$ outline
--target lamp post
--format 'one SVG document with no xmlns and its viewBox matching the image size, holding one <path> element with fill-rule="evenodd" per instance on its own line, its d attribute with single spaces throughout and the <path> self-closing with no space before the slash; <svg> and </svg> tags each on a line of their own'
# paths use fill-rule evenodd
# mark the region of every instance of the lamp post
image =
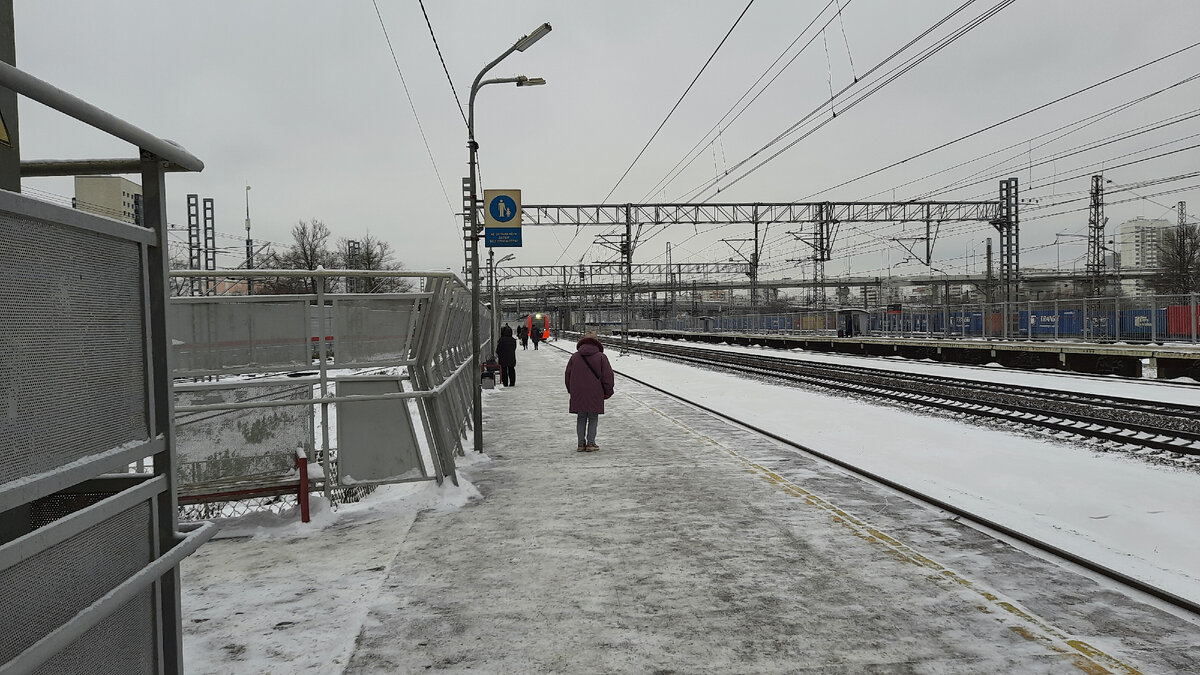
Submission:
<svg viewBox="0 0 1200 675">
<path fill-rule="evenodd" d="M 489 247 L 489 286 L 491 290 L 491 299 L 493 316 L 491 324 L 491 335 L 493 354 L 495 354 L 497 337 L 501 320 L 501 313 L 498 298 L 498 289 L 496 283 L 496 271 L 499 266 L 505 262 L 515 259 L 515 254 L 508 254 L 493 262 L 494 254 L 494 250 Z"/>
<path fill-rule="evenodd" d="M 250 235 L 251 223 L 249 207 L 249 193 L 252 187 L 246 184 L 245 189 L 246 217 L 245 221 L 246 239 L 246 269 L 254 269 L 253 254 L 253 243 Z M 253 277 L 247 277 L 247 295 L 253 295 Z"/>
<path fill-rule="evenodd" d="M 523 75 L 511 78 L 482 79 L 485 74 L 501 61 L 515 51 L 524 51 L 550 32 L 552 28 L 549 23 L 544 23 L 529 34 L 521 38 L 498 57 L 486 65 L 474 79 L 470 92 L 468 110 L 469 188 L 469 205 L 467 218 L 471 248 L 472 330 L 473 410 L 472 421 L 475 451 L 483 452 L 482 417 L 482 401 L 480 377 L 480 339 L 481 335 L 479 306 L 480 302 L 479 275 L 479 230 L 476 217 L 477 191 L 477 145 L 474 132 L 474 103 L 478 89 L 489 84 L 514 83 L 518 86 L 533 86 L 546 84 L 543 78 L 528 78 Z"/>
</svg>

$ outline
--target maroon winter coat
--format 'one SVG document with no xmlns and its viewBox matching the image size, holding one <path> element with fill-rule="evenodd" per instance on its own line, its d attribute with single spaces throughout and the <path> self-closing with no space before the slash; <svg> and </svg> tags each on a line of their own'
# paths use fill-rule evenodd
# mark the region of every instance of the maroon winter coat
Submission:
<svg viewBox="0 0 1200 675">
<path fill-rule="evenodd" d="M 597 339 L 586 336 L 577 343 L 577 350 L 569 359 L 565 373 L 565 383 L 570 396 L 570 413 L 604 413 L 604 400 L 614 392 L 614 375 L 610 364 L 603 352 L 603 347 Z"/>
</svg>

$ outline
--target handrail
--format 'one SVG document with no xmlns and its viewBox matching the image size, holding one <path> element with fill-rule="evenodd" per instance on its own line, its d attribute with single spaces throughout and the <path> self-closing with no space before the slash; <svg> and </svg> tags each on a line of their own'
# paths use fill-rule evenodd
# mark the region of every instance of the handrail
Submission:
<svg viewBox="0 0 1200 675">
<path fill-rule="evenodd" d="M 136 174 L 141 172 L 141 160 L 136 158 L 118 158 L 112 159 L 48 160 L 22 160 L 20 166 L 20 174 L 22 178 L 96 175 Z M 168 160 L 164 170 L 169 172 L 191 171 Z"/>
<path fill-rule="evenodd" d="M 205 165 L 202 161 L 174 142 L 155 136 L 111 114 L 9 64 L 0 62 L 0 85 L 15 92 L 133 144 L 141 149 L 190 171 L 202 171 Z"/>
</svg>

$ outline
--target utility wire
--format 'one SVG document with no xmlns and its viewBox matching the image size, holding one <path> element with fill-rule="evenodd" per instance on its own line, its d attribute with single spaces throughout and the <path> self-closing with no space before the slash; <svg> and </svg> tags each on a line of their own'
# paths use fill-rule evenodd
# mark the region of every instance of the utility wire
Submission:
<svg viewBox="0 0 1200 675">
<path fill-rule="evenodd" d="M 744 165 L 750 161 L 760 153 L 768 149 L 772 146 L 780 141 L 797 128 L 803 124 L 827 106 L 832 106 L 834 101 L 845 93 L 856 84 L 860 81 L 857 78 L 854 82 L 844 87 L 838 92 L 830 97 L 830 99 L 822 103 L 783 132 L 778 135 L 772 140 L 764 146 L 736 164 L 732 168 L 725 171 L 726 175 L 732 171 Z M 864 78 L 868 77 L 877 70 L 881 68 L 911 47 L 925 37 L 947 22 L 975 2 L 977 0 L 967 0 L 964 3 L 928 28 L 923 31 L 907 43 L 896 50 L 887 57 L 878 63 L 864 74 Z M 921 61 L 935 53 L 945 46 L 943 43 L 940 48 L 936 45 L 926 48 L 927 51 L 932 49 L 933 51 L 929 52 L 923 56 L 919 55 L 910 59 L 906 63 L 909 65 L 902 64 L 888 73 L 879 78 L 882 79 L 902 68 L 905 69 L 896 75 L 892 75 L 892 79 L 894 79 Z M 993 8 L 990 13 L 977 17 L 976 22 L 980 22 L 992 15 L 1016 0 L 1006 0 L 1006 2 L 1002 2 L 997 8 Z M 716 182 L 716 180 L 712 181 L 708 181 L 700 186 L 689 191 L 690 198 L 693 198 Z M 804 32 L 816 22 L 829 6 L 827 5 L 821 11 L 805 29 L 788 48 L 789 50 L 793 44 L 801 38 Z M 818 33 L 815 33 L 809 40 L 784 68 L 786 69 L 787 65 L 790 65 L 816 38 Z M 829 25 L 837 16 L 835 13 L 822 27 L 820 34 L 824 34 Z M 861 98 L 851 103 L 845 108 L 843 110 L 847 109 L 862 100 Z M 883 85 L 879 85 L 873 90 L 862 97 L 864 98 L 872 93 Z M 748 172 L 732 182 L 736 182 L 742 178 L 743 178 L 750 173 Z M 665 228 L 660 228 L 659 232 L 652 234 L 648 239 L 661 232 Z M 696 154 L 691 161 L 687 162 L 690 164 L 700 154 Z M 764 164 L 774 158 L 774 155 L 763 162 Z M 818 129 L 830 120 L 827 120 L 818 126 Z M 775 79 L 784 71 L 781 69 L 779 73 L 776 74 Z M 685 197 L 679 201 L 688 201 L 689 197 Z M 743 108 L 743 110 L 737 114 L 739 117 L 746 108 Z M 733 184 L 731 182 L 725 186 L 727 188 Z M 758 95 L 761 95 L 762 91 L 754 97 L 757 99 Z M 752 85 L 751 90 L 757 85 L 756 81 L 756 85 Z M 787 147 L 789 148 L 796 143 L 793 143 Z M 974 26 L 970 26 L 965 30 L 968 30 Z M 756 169 L 762 166 L 760 163 Z M 694 152 L 696 146 L 692 147 Z M 920 59 L 914 62 L 913 59 Z M 770 66 L 774 68 L 774 63 Z M 774 78 L 770 81 L 774 83 Z M 771 71 L 769 67 L 767 72 Z M 777 58 L 776 63 L 780 60 Z M 763 78 L 760 76 L 759 81 Z M 725 116 L 729 116 L 727 112 Z M 978 26 L 978 23 L 973 24 Z M 718 126 L 721 124 L 718 121 Z M 768 86 L 771 85 L 769 81 Z M 734 107 L 738 106 L 736 103 Z M 947 38 L 943 38 L 945 41 Z M 778 152 L 775 156 L 778 156 Z M 748 109 L 749 104 L 747 104 Z M 828 119 L 833 119 L 832 117 Z M 782 58 L 782 55 L 779 58 Z"/>
<path fill-rule="evenodd" d="M 470 126 L 452 79 L 450 75 L 439 46 L 430 20 L 423 3 L 423 0 L 418 0 L 427 25 L 432 40 L 453 94 L 465 126 Z"/>
<path fill-rule="evenodd" d="M 832 98 L 821 103 L 766 144 L 737 163 L 725 173 L 735 171 L 778 143 L 817 114 L 832 104 L 833 100 L 843 95 L 858 83 L 854 82 L 845 86 Z M 886 57 L 865 73 L 862 79 L 869 77 L 872 73 L 886 65 L 976 1 L 977 0 L 966 0 L 966 2 Z M 708 188 L 710 183 L 706 182 L 687 191 L 687 195 L 698 195 Z M 678 201 L 687 201 L 688 197 L 684 197 Z M 827 22 L 823 29 L 829 27 Z"/>
<path fill-rule="evenodd" d="M 841 108 L 843 113 L 888 85 L 974 29 L 1012 4 L 1016 0 L 1005 0 L 955 31 L 893 69 L 868 86 L 872 87 Z M 837 118 L 832 116 L 825 119 L 777 151 L 726 184 L 726 189 L 746 178 Z M 782 140 L 810 119 L 828 104 L 832 111 L 833 99 L 831 99 L 791 127 L 775 139 L 736 165 L 734 169 L 747 163 L 756 156 Z M 711 188 L 711 186 L 705 185 L 693 193 L 692 199 Z"/>
<path fill-rule="evenodd" d="M 801 199 L 803 201 L 874 175 L 981 134 L 1059 103 L 1173 57 L 1200 45 L 1199 41 L 1168 54 L 1055 99 L 995 123 L 888 165 L 830 187 L 815 192 Z"/>
<path fill-rule="evenodd" d="M 868 201 L 874 197 L 898 190 L 921 181 L 962 168 L 982 159 L 996 155 L 1025 145 L 1054 134 L 1070 129 L 1056 137 L 1040 143 L 1036 148 L 1040 148 L 1084 129 L 1090 126 L 1181 85 L 1200 79 L 1200 72 L 1146 95 L 1130 100 L 1084 118 L 1069 123 L 1047 132 L 1042 133 L 991 152 L 887 189 L 881 190 L 861 198 L 862 201 Z M 945 190 L 943 189 L 927 191 L 924 195 L 935 195 Z M 1000 162 L 974 174 L 993 169 L 1004 162 Z"/>
<path fill-rule="evenodd" d="M 1169 121 L 1158 123 L 1124 133 L 1100 139 L 1089 144 L 1074 147 L 1026 165 L 1030 168 L 1038 167 L 1119 142 L 1175 124 L 1200 117 L 1200 109 L 1196 109 Z M 912 200 L 921 200 L 953 190 L 961 189 L 986 183 L 1026 167 L 1002 169 L 981 178 L 976 178 L 980 172 L 926 193 L 913 197 Z M 1193 134 L 1172 140 L 1167 143 L 1140 148 L 1134 152 L 1110 158 L 1104 161 L 1111 161 L 1197 136 Z M 996 167 L 989 167 L 986 172 Z"/>
<path fill-rule="evenodd" d="M 792 57 L 726 125 L 725 121 L 733 112 L 758 86 L 792 48 L 833 4 L 835 0 L 830 0 L 797 36 L 759 76 L 713 127 L 704 135 L 685 154 L 643 197 L 642 201 L 646 200 L 664 184 L 668 182 L 685 170 L 703 153 L 696 152 L 715 130 L 719 134 L 730 127 L 795 61 L 816 39 L 816 32 Z M 832 16 L 822 28 L 826 28 L 833 19 Z M 852 0 L 846 0 L 848 6 Z"/>
<path fill-rule="evenodd" d="M 667 115 L 607 195 L 600 203 L 606 203 L 621 183 L 625 179 L 636 163 L 645 152 L 708 66 L 753 4 L 755 0 L 750 0 L 717 46 Z M 576 226 L 575 233 L 554 262 L 556 264 L 566 255 L 569 248 L 576 240 L 580 232 L 580 228 Z"/>
<path fill-rule="evenodd" d="M 436 164 L 428 141 L 408 88 L 387 30 L 376 0 L 372 0 L 375 9 L 386 41 L 411 109 L 431 163 L 447 205 L 450 210 L 453 219 L 455 216 L 455 211 L 450 201 L 442 178 Z"/>
<path fill-rule="evenodd" d="M 695 84 L 753 4 L 755 0 L 750 0 L 717 46 L 659 126 L 616 183 L 601 203 L 606 203 L 653 141 Z"/>
</svg>

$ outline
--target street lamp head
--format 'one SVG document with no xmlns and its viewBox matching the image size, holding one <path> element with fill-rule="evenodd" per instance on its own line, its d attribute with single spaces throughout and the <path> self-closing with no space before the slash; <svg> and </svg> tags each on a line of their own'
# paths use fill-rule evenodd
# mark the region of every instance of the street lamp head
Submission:
<svg viewBox="0 0 1200 675">
<path fill-rule="evenodd" d="M 544 23 L 527 35 L 518 40 L 514 46 L 514 50 L 523 52 L 551 31 L 553 27 L 548 23 Z"/>
<path fill-rule="evenodd" d="M 530 78 L 522 75 L 517 78 L 516 84 L 518 87 L 527 86 L 536 86 L 545 85 L 546 83 L 545 79 L 540 77 Z"/>
<path fill-rule="evenodd" d="M 513 254 L 507 254 L 497 261 L 497 264 L 499 264 L 509 260 L 515 259 L 515 255 Z"/>
</svg>

